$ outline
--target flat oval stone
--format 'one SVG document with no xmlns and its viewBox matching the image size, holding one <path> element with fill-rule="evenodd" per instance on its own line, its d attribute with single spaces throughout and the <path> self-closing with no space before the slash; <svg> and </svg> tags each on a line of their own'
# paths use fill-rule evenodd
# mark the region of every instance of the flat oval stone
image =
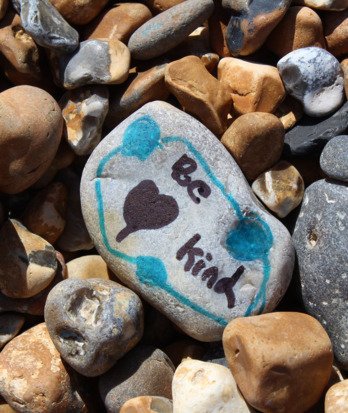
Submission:
<svg viewBox="0 0 348 413">
<path fill-rule="evenodd" d="M 0 0 L 0 19 L 2 19 L 6 13 L 8 5 L 8 0 Z"/>
<path fill-rule="evenodd" d="M 336 110 L 342 105 L 344 98 L 344 86 L 343 73 L 339 62 L 332 54 L 321 48 L 317 47 L 306 47 L 291 52 L 286 55 L 278 62 L 277 66 L 286 89 L 289 94 L 302 102 L 304 107 L 304 111 L 308 116 L 321 117 L 328 115 Z"/>
<path fill-rule="evenodd" d="M 147 60 L 161 55 L 178 45 L 192 32 L 204 22 L 214 10 L 214 0 L 187 0 L 182 3 L 176 5 L 154 17 L 144 24 L 132 34 L 129 40 L 128 45 L 133 58 L 141 60 Z"/>
<path fill-rule="evenodd" d="M 164 102 L 156 101 L 144 106 L 124 121 L 98 145 L 86 164 L 81 183 L 82 208 L 87 227 L 98 250 L 109 266 L 124 283 L 137 291 L 156 308 L 161 311 L 189 335 L 204 341 L 220 340 L 223 328 L 230 319 L 240 315 L 249 315 L 273 309 L 287 288 L 293 267 L 293 250 L 287 230 L 273 217 L 259 207 L 236 163 L 212 133 L 192 117 Z"/>
<path fill-rule="evenodd" d="M 48 295 L 45 307 L 45 319 L 51 338 L 63 359 L 77 371 L 84 376 L 93 377 L 103 374 L 108 370 L 122 357 L 138 343 L 142 336 L 143 330 L 143 310 L 141 302 L 137 295 L 127 288 L 113 281 L 94 278 L 89 280 L 71 279 L 63 281 L 55 286 Z"/>
<path fill-rule="evenodd" d="M 321 154 L 320 160 L 320 164 L 321 168 L 329 177 L 342 181 L 348 182 L 348 135 L 342 135 L 334 138 L 328 142 Z"/>
</svg>

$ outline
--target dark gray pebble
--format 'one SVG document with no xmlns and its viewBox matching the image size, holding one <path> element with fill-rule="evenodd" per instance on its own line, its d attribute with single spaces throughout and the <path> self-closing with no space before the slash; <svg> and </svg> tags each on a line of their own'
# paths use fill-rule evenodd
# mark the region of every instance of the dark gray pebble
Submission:
<svg viewBox="0 0 348 413">
<path fill-rule="evenodd" d="M 322 170 L 330 177 L 341 181 L 348 182 L 348 135 L 342 135 L 334 138 L 328 142 L 323 151 L 320 158 L 320 165 Z"/>
</svg>

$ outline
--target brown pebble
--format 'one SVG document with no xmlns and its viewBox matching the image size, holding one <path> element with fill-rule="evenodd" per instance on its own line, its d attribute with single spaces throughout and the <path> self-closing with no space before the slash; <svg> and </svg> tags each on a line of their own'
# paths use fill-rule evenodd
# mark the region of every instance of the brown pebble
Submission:
<svg viewBox="0 0 348 413">
<path fill-rule="evenodd" d="M 324 29 L 324 33 L 327 45 L 327 50 L 335 56 L 341 56 L 348 53 L 348 8 L 347 10 L 336 12 L 326 12 L 322 14 L 322 18 Z"/>
<path fill-rule="evenodd" d="M 186 0 L 145 0 L 145 2 L 151 10 L 155 13 L 160 13 L 176 5 L 181 3 Z"/>
<path fill-rule="evenodd" d="M 228 324 L 223 335 L 223 345 L 227 361 L 238 386 L 246 401 L 252 406 L 264 413 L 304 413 L 318 401 L 330 377 L 333 359 L 333 354 L 330 340 L 324 329 L 318 321 L 309 315 L 295 312 L 278 312 L 256 316 L 235 319 Z"/>
<path fill-rule="evenodd" d="M 141 396 L 128 400 L 121 408 L 119 413 L 173 413 L 173 408 L 172 403 L 170 400 L 163 397 L 153 396 Z"/>
<path fill-rule="evenodd" d="M 341 62 L 341 66 L 343 71 L 344 77 L 344 84 L 346 97 L 348 100 L 348 57 Z"/>
<path fill-rule="evenodd" d="M 330 388 L 326 394 L 325 399 L 325 413 L 347 413 L 348 405 L 348 380 L 344 380 L 334 385 Z"/>
<path fill-rule="evenodd" d="M 227 45 L 226 36 L 226 32 L 230 17 L 218 3 L 217 3 L 213 13 L 209 19 L 209 30 L 210 44 L 212 49 L 222 58 L 231 56 L 230 52 Z"/>
<path fill-rule="evenodd" d="M 0 19 L 2 19 L 5 15 L 7 10 L 8 4 L 8 0 L 0 0 Z"/>
<path fill-rule="evenodd" d="M 323 26 L 320 17 L 315 11 L 308 7 L 293 6 L 289 8 L 285 16 L 273 31 L 268 38 L 266 44 L 269 49 L 278 56 L 282 57 L 294 50 L 305 47 L 313 46 L 326 48 L 323 32 Z"/>
<path fill-rule="evenodd" d="M 45 323 L 41 323 L 23 333 L 7 344 L 0 354 L 0 388 L 1 394 L 10 406 L 19 412 L 28 413 L 65 413 L 69 411 L 76 413 L 86 412 L 85 405 L 76 391 L 69 375 L 63 364 L 59 354 L 49 336 Z"/>
<path fill-rule="evenodd" d="M 144 4 L 138 3 L 122 3 L 120 4 L 116 4 L 110 9 L 101 14 L 86 30 L 86 34 L 85 39 L 105 39 L 112 40 L 117 39 L 124 43 L 127 43 L 131 35 L 143 24 L 147 21 L 152 18 L 152 13 Z"/>
<path fill-rule="evenodd" d="M 227 116 L 230 110 L 231 102 L 229 94 L 222 83 L 209 73 L 200 59 L 196 56 L 188 56 L 167 65 L 165 75 L 165 81 L 169 90 L 173 93 L 180 103 L 185 111 L 195 116 L 209 129 L 215 134 L 219 136 L 227 129 Z"/>
<path fill-rule="evenodd" d="M 0 191 L 11 194 L 21 192 L 36 182 L 49 167 L 57 151 L 62 136 L 63 120 L 60 109 L 56 101 L 46 91 L 30 86 L 17 86 L 0 93 Z"/>
<path fill-rule="evenodd" d="M 220 60 L 218 67 L 218 79 L 224 84 L 226 89 L 230 94 L 235 111 L 239 114 L 243 114 L 253 112 L 267 112 L 272 113 L 285 97 L 285 90 L 277 68 L 269 65 L 259 64 L 247 62 L 236 58 L 228 57 Z"/>
<path fill-rule="evenodd" d="M 285 132 L 282 124 L 276 116 L 268 113 L 255 112 L 243 115 L 235 120 L 222 137 L 221 141 L 234 158 L 248 180 L 253 180 L 259 176 L 264 171 L 272 166 L 279 160 L 282 153 Z"/>
<path fill-rule="evenodd" d="M 50 0 L 51 2 L 61 14 L 69 23 L 79 25 L 83 25 L 88 23 L 96 17 L 101 11 L 108 2 L 108 0 Z"/>
</svg>

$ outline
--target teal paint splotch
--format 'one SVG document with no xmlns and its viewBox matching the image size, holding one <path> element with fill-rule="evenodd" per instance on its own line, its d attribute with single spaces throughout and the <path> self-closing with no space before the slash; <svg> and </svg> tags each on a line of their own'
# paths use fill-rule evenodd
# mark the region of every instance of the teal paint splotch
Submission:
<svg viewBox="0 0 348 413">
<path fill-rule="evenodd" d="M 244 216 L 238 203 L 226 190 L 222 183 L 211 170 L 201 153 L 187 139 L 179 137 L 166 137 L 161 140 L 159 126 L 150 116 L 145 115 L 132 122 L 125 131 L 122 144 L 107 154 L 101 161 L 97 169 L 97 178 L 101 178 L 107 164 L 111 159 L 119 154 L 128 157 L 136 157 L 143 162 L 157 149 L 161 149 L 164 145 L 174 142 L 182 142 L 195 157 L 213 184 L 218 188 L 234 210 L 239 222 L 229 233 L 226 240 L 226 248 L 230 255 L 240 261 L 246 261 L 261 260 L 263 264 L 263 279 L 258 293 L 244 315 L 251 315 L 262 302 L 258 312 L 262 312 L 266 303 L 266 291 L 271 269 L 269 261 L 269 251 L 273 244 L 273 236 L 268 224 L 255 214 Z M 143 284 L 160 288 L 166 291 L 184 305 L 224 326 L 228 324 L 226 320 L 207 311 L 174 289 L 168 281 L 168 274 L 163 262 L 156 257 L 144 256 L 133 257 L 112 248 L 108 240 L 105 223 L 103 199 L 100 179 L 96 179 L 95 186 L 97 201 L 100 228 L 104 245 L 111 254 L 131 264 L 136 266 L 136 276 Z"/>
</svg>

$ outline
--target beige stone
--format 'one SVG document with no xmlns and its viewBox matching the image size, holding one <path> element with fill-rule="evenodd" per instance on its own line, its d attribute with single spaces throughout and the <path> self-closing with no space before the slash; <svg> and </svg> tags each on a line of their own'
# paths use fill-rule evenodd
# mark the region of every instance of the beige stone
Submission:
<svg viewBox="0 0 348 413">
<path fill-rule="evenodd" d="M 110 39 L 108 40 L 116 39 L 121 41 L 127 43 L 130 37 L 133 33 L 136 30 L 147 21 L 152 18 L 152 13 L 144 4 L 138 3 L 122 3 L 120 4 L 116 4 L 110 9 L 102 13 L 86 30 L 85 39 Z"/>
<path fill-rule="evenodd" d="M 119 413 L 173 413 L 173 408 L 172 403 L 170 400 L 163 397 L 155 396 L 141 396 L 128 400 L 121 408 Z"/>
<path fill-rule="evenodd" d="M 108 2 L 108 0 L 51 0 L 51 2 L 68 22 L 72 24 L 81 25 L 87 24 L 97 16 Z"/>
<path fill-rule="evenodd" d="M 58 268 L 55 249 L 49 243 L 39 236 L 28 231 L 22 224 L 15 220 L 9 220 L 1 227 L 0 234 L 0 290 L 4 295 L 14 298 L 27 298 L 32 297 L 45 289 L 53 280 Z"/>
<path fill-rule="evenodd" d="M 69 375 L 63 364 L 59 354 L 51 340 L 45 324 L 41 323 L 28 330 L 12 340 L 3 350 L 0 354 L 0 384 L 1 394 L 10 406 L 19 412 L 28 413 L 65 413 L 70 411 L 75 413 L 86 412 L 85 405 L 76 391 Z"/>
<path fill-rule="evenodd" d="M 344 77 L 344 84 L 346 97 L 348 100 L 348 57 L 341 62 L 341 66 L 343 71 Z"/>
<path fill-rule="evenodd" d="M 52 96 L 39 88 L 28 86 L 17 86 L 0 93 L 0 191 L 7 193 L 14 194 L 22 191 L 34 184 L 44 173 L 49 167 L 53 160 L 56 153 L 62 136 L 63 120 L 59 106 Z"/>
<path fill-rule="evenodd" d="M 16 413 L 16 412 L 10 405 L 3 403 L 5 404 L 0 404 L 0 413 Z"/>
<path fill-rule="evenodd" d="M 330 388 L 326 394 L 325 399 L 325 413 L 347 413 L 348 405 L 348 380 L 344 380 L 336 384 Z"/>
<path fill-rule="evenodd" d="M 196 56 L 188 56 L 179 60 L 173 62 L 167 65 L 165 75 L 165 81 L 169 90 L 173 93 L 180 103 L 185 111 L 195 116 L 209 129 L 215 134 L 219 136 L 227 129 L 227 116 L 230 110 L 231 103 L 229 94 L 222 83 L 209 73 L 200 59 Z"/>
<path fill-rule="evenodd" d="M 269 170 L 261 174 L 252 184 L 252 190 L 265 205 L 271 210 L 276 213 L 278 217 L 283 218 L 286 216 L 301 203 L 304 193 L 304 182 L 297 169 L 286 161 L 279 162 Z"/>
<path fill-rule="evenodd" d="M 255 112 L 243 115 L 236 119 L 223 135 L 221 141 L 234 158 L 248 180 L 253 180 L 268 168 L 272 166 L 279 160 L 282 153 L 285 132 L 282 124 L 276 116 L 268 113 Z"/>
<path fill-rule="evenodd" d="M 56 182 L 51 184 L 33 198 L 28 205 L 23 216 L 23 224 L 32 232 L 40 236 L 53 245 L 63 232 L 66 223 L 65 219 L 67 204 L 67 189 L 61 182 Z"/>
<path fill-rule="evenodd" d="M 159 13 L 168 9 L 186 0 L 145 0 L 145 2 L 155 13 Z"/>
<path fill-rule="evenodd" d="M 321 324 L 314 318 L 306 314 L 291 312 L 275 313 L 244 318 L 238 318 L 231 321 L 226 328 L 223 335 L 223 345 L 227 361 L 238 386 L 246 401 L 258 410 L 264 413 L 304 413 L 318 401 L 330 377 L 333 359 L 333 354 L 330 339 Z"/>
<path fill-rule="evenodd" d="M 303 108 L 301 103 L 296 99 L 288 95 L 284 99 L 275 111 L 275 115 L 279 118 L 283 125 L 285 130 L 290 129 L 295 126 L 298 121 L 302 118 L 303 114 Z"/>
<path fill-rule="evenodd" d="M 326 48 L 323 32 L 323 26 L 320 17 L 315 11 L 308 7 L 293 6 L 289 8 L 285 16 L 273 31 L 268 38 L 266 44 L 269 49 L 278 56 L 282 57 L 294 50 L 304 47 L 314 46 L 319 47 Z"/>
<path fill-rule="evenodd" d="M 348 53 L 348 9 L 340 12 L 327 12 L 322 14 L 322 18 L 324 29 L 324 33 L 327 45 L 327 50 L 335 56 L 341 56 Z"/>
<path fill-rule="evenodd" d="M 72 260 L 67 263 L 68 274 L 68 278 L 81 279 L 100 278 L 105 280 L 116 279 L 112 272 L 108 269 L 107 265 L 101 256 L 97 255 L 86 255 Z"/>
<path fill-rule="evenodd" d="M 285 97 L 285 90 L 278 71 L 275 67 L 267 65 L 253 63 L 247 62 L 236 58 L 228 57 L 220 60 L 218 67 L 218 79 L 223 83 L 230 94 L 235 111 L 240 114 L 252 112 L 267 112 L 272 113 Z"/>
</svg>

